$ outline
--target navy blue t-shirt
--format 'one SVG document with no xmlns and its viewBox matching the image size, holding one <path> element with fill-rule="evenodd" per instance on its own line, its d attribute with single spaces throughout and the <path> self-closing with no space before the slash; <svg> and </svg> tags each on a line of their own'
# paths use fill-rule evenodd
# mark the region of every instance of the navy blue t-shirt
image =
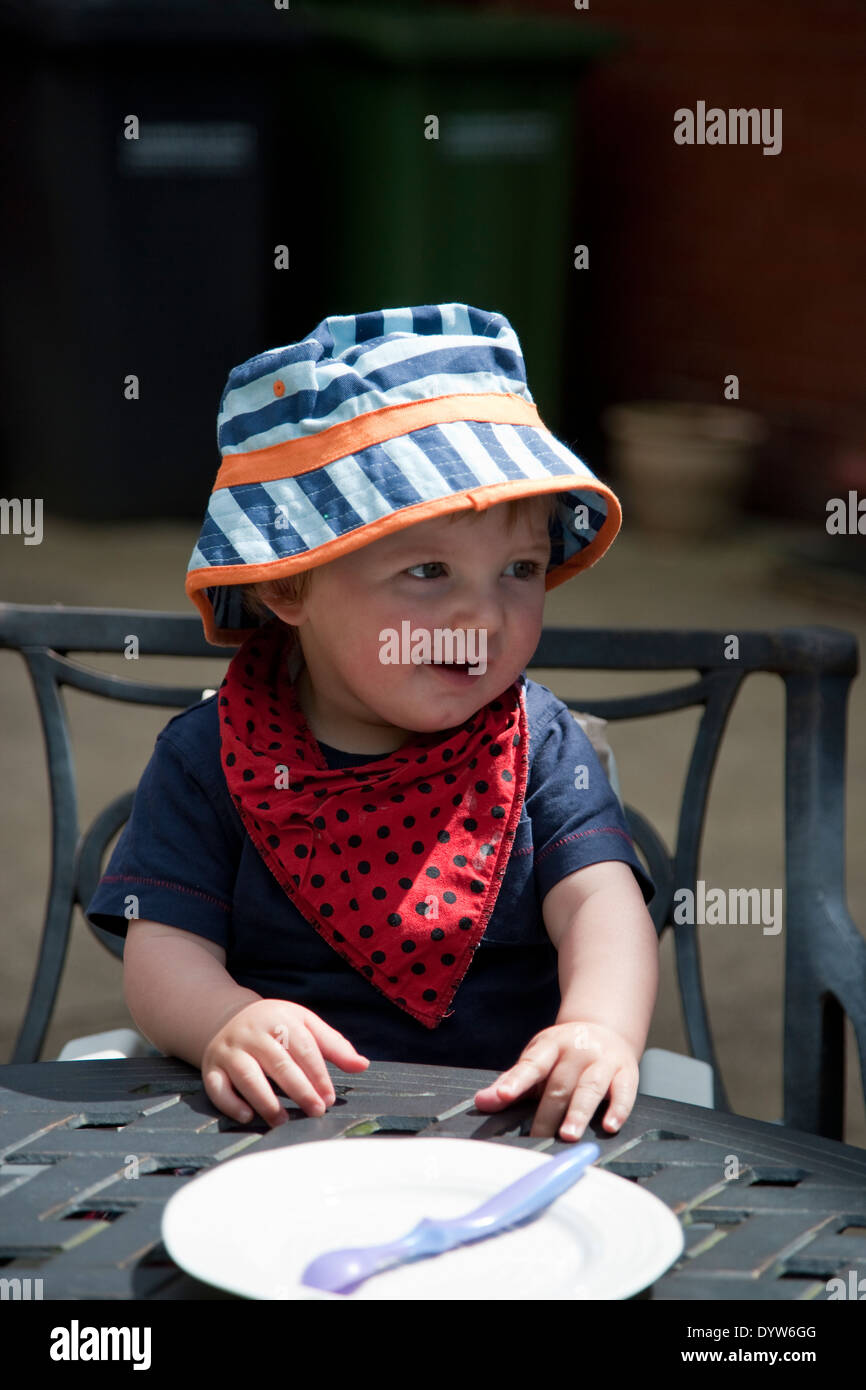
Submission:
<svg viewBox="0 0 866 1390">
<path fill-rule="evenodd" d="M 543 686 L 524 677 L 529 738 L 529 766 L 525 798 L 507 868 L 489 924 L 444 1020 L 432 1031 L 393 1004 L 328 945 L 288 898 L 251 842 L 229 794 L 221 764 L 217 700 L 214 695 L 173 718 L 161 732 L 137 790 L 131 814 L 86 913 L 97 926 L 125 937 L 128 899 L 134 894 L 134 915 L 206 937 L 226 949 L 226 970 L 237 982 L 267 998 L 281 998 L 307 1007 L 345 1035 L 361 1053 L 373 1059 L 500 1069 L 510 1066 L 533 1034 L 553 1023 L 560 1003 L 556 953 L 544 926 L 541 907 L 545 895 L 565 876 L 599 861 L 620 860 L 631 866 L 647 903 L 656 889 L 636 853 L 621 808 L 589 740 L 565 704 Z M 366 754 L 350 754 L 320 744 L 329 767 L 353 767 L 378 760 Z M 588 777 L 575 778 L 579 766 L 587 767 Z"/>
</svg>

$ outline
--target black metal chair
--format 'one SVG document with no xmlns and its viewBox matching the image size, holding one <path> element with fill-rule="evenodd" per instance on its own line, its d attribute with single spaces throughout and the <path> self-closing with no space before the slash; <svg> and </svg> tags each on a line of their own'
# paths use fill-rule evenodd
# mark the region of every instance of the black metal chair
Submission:
<svg viewBox="0 0 866 1390">
<path fill-rule="evenodd" d="M 729 713 L 742 681 L 753 672 L 777 673 L 785 683 L 785 887 L 784 1124 L 835 1139 L 843 1137 L 845 1014 L 852 1020 L 866 1085 L 866 944 L 846 910 L 844 875 L 846 705 L 850 683 L 859 670 L 856 637 L 843 630 L 818 626 L 739 634 L 739 660 L 725 657 L 725 634 L 711 631 L 545 629 L 531 669 L 570 670 L 697 671 L 697 678 L 675 688 L 646 695 L 565 702 L 610 721 L 704 706 L 691 755 L 673 854 L 645 816 L 626 805 L 628 823 L 658 888 L 649 909 L 658 933 L 673 930 L 682 1007 L 692 1056 L 712 1068 L 715 1108 L 730 1111 L 706 1007 L 696 926 L 673 921 L 674 895 L 681 888 L 697 889 L 699 856 L 711 778 Z M 55 1004 L 75 903 L 86 905 L 95 889 L 107 846 L 129 815 L 133 792 L 120 794 L 82 834 L 79 824 L 72 753 L 61 687 L 65 685 L 133 703 L 182 708 L 201 699 L 202 689 L 140 682 L 91 670 L 69 653 L 119 653 L 129 632 L 137 634 L 142 655 L 201 657 L 218 654 L 204 640 L 198 615 L 0 604 L 0 648 L 18 650 L 28 665 L 39 706 L 48 759 L 52 813 L 52 868 L 46 915 L 32 989 L 12 1062 L 37 1061 Z M 123 957 L 123 941 L 87 923 L 102 943 L 117 957 Z"/>
</svg>

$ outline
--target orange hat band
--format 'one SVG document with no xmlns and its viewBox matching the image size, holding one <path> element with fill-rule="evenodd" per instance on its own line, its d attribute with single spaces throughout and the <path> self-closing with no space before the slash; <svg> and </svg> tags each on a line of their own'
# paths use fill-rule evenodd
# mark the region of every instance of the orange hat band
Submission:
<svg viewBox="0 0 866 1390">
<path fill-rule="evenodd" d="M 225 456 L 217 475 L 212 491 L 248 483 L 262 483 L 304 474 L 366 448 L 434 424 L 459 421 L 489 422 L 544 428 L 535 405 L 516 395 L 492 392 L 455 394 L 385 407 L 312 434 L 241 454 Z"/>
</svg>

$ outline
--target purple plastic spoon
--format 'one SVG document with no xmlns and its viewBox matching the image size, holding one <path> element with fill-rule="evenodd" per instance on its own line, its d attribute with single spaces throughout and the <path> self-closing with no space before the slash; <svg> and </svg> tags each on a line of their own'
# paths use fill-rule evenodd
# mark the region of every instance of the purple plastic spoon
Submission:
<svg viewBox="0 0 866 1390">
<path fill-rule="evenodd" d="M 576 1182 L 601 1153 L 597 1143 L 586 1142 L 559 1154 L 509 1185 L 479 1207 L 461 1217 L 437 1220 L 423 1219 L 405 1236 L 390 1244 L 332 1250 L 319 1256 L 306 1267 L 301 1277 L 302 1284 L 332 1293 L 349 1294 L 370 1277 L 402 1263 L 437 1255 L 457 1246 L 481 1240 L 518 1224 L 539 1213 Z"/>
</svg>

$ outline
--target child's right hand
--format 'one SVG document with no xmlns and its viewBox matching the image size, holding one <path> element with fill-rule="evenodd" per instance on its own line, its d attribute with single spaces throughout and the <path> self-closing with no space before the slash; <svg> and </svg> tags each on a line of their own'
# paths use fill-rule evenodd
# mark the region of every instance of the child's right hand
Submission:
<svg viewBox="0 0 866 1390">
<path fill-rule="evenodd" d="M 305 1007 L 282 1000 L 262 999 L 241 1008 L 211 1039 L 202 1055 L 201 1070 L 206 1093 L 213 1104 L 227 1115 L 244 1123 L 253 1119 L 249 1106 L 274 1128 L 288 1119 L 267 1078 L 271 1078 L 309 1116 L 320 1116 L 337 1098 L 323 1058 L 350 1072 L 362 1071 L 370 1064 L 345 1037 Z"/>
</svg>

